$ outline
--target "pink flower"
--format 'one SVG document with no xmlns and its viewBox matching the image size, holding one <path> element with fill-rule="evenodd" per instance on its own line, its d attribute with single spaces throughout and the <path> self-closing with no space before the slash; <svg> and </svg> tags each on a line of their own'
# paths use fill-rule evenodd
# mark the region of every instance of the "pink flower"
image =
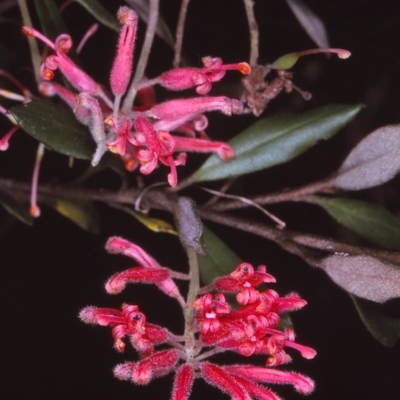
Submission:
<svg viewBox="0 0 400 400">
<path fill-rule="evenodd" d="M 163 73 L 160 77 L 160 84 L 164 87 L 171 90 L 184 90 L 196 86 L 196 92 L 201 95 L 207 94 L 211 89 L 212 83 L 220 80 L 224 77 L 226 70 L 237 70 L 244 74 L 248 74 L 252 71 L 250 67 L 247 63 L 241 62 L 243 63 L 223 65 L 221 58 L 204 57 L 202 60 L 205 68 L 193 68 L 189 67 L 185 68 L 179 68 Z"/>
<path fill-rule="evenodd" d="M 254 398 L 265 400 L 281 400 L 267 385 L 272 384 L 290 384 L 301 394 L 310 394 L 314 388 L 314 382 L 309 378 L 297 373 L 270 368 L 291 361 L 290 357 L 284 349 L 289 348 L 298 350 L 305 359 L 312 359 L 316 354 L 315 350 L 295 342 L 295 336 L 292 329 L 279 330 L 280 314 L 286 311 L 303 307 L 307 303 L 294 293 L 282 298 L 276 291 L 268 289 L 259 293 L 256 287 L 263 283 L 275 282 L 274 278 L 266 272 L 266 266 L 260 266 L 256 271 L 250 263 L 242 263 L 230 275 L 216 279 L 211 288 L 218 291 L 213 294 L 209 292 L 200 297 L 191 305 L 184 305 L 186 327 L 184 336 L 176 336 L 166 329 L 147 323 L 145 316 L 136 305 L 123 305 L 122 311 L 106 308 L 88 307 L 81 311 L 80 318 L 86 323 L 111 326 L 116 350 L 124 351 L 126 338 L 139 354 L 139 360 L 134 362 L 126 362 L 115 367 L 114 374 L 118 379 L 131 381 L 139 385 L 147 384 L 154 378 L 171 373 L 175 373 L 171 400 L 188 400 L 194 379 L 201 378 L 229 395 L 233 399 L 250 400 Z M 119 291 L 120 285 L 132 281 L 159 284 L 172 281 L 175 272 L 160 267 L 158 263 L 139 247 L 120 238 L 111 238 L 106 245 L 111 252 L 120 252 L 136 259 L 144 267 L 134 267 L 112 277 L 105 286 L 114 288 L 114 283 Z M 226 349 L 248 357 L 254 354 L 264 354 L 268 357 L 265 366 L 247 364 L 219 365 L 205 360 L 211 356 Z M 232 310 L 220 290 L 239 294 L 250 288 L 255 292 L 244 301 L 238 301 L 238 308 Z M 190 319 L 191 311 L 189 307 L 193 307 L 194 319 Z M 157 346 L 163 344 L 163 348 L 157 351 Z M 165 344 L 172 347 L 166 349 Z"/>
<path fill-rule="evenodd" d="M 106 244 L 106 250 L 111 253 L 121 253 L 136 260 L 142 267 L 148 270 L 148 277 L 146 282 L 150 283 L 149 279 L 153 279 L 155 284 L 165 293 L 169 296 L 176 298 L 183 308 L 186 304 L 175 283 L 170 277 L 170 275 L 166 276 L 163 268 L 149 255 L 141 248 L 135 244 L 119 237 L 110 237 Z M 117 274 L 110 278 L 109 282 L 113 282 L 108 286 L 111 289 L 114 285 L 122 289 L 127 282 L 139 281 L 143 278 L 138 274 L 135 275 L 139 278 L 134 280 L 132 271 L 125 274 L 121 273 Z"/>
<path fill-rule="evenodd" d="M 189 99 L 175 99 L 156 104 L 152 85 L 160 84 L 169 89 L 176 90 L 186 89 L 195 86 L 198 94 L 205 95 L 211 88 L 211 83 L 221 80 L 227 70 L 237 70 L 244 74 L 251 73 L 248 63 L 224 64 L 220 58 L 203 57 L 204 68 L 179 68 L 163 73 L 160 77 L 133 83 L 129 93 L 137 93 L 144 106 L 133 108 L 133 103 L 120 107 L 121 97 L 126 93 L 132 73 L 133 56 L 138 20 L 136 13 L 128 7 L 120 7 L 117 17 L 122 25 L 118 41 L 117 52 L 110 74 L 110 84 L 113 100 L 106 94 L 98 83 L 76 65 L 66 54 L 73 44 L 70 35 L 63 34 L 57 37 L 54 43 L 31 27 L 23 27 L 23 32 L 40 40 L 52 49 L 53 53 L 45 59 L 41 66 L 41 75 L 44 82 L 40 84 L 40 92 L 46 96 L 58 95 L 73 109 L 78 120 L 88 126 L 97 147 L 92 159 L 92 165 L 97 166 L 106 150 L 110 150 L 123 158 L 127 170 L 132 171 L 138 167 L 142 174 L 150 174 L 160 163 L 165 165 L 171 170 L 167 178 L 170 185 L 174 188 L 178 183 L 177 166 L 185 164 L 188 152 L 215 152 L 223 160 L 230 160 L 234 155 L 233 149 L 225 143 L 210 141 L 205 132 L 208 122 L 203 114 L 210 111 L 219 111 L 227 115 L 243 113 L 243 104 L 238 100 L 222 96 L 214 97 L 197 97 Z M 74 93 L 57 84 L 47 82 L 54 79 L 54 72 L 57 68 L 79 93 Z M 172 134 L 175 130 L 190 137 L 183 137 Z M 196 138 L 198 132 L 200 139 Z"/>
<path fill-rule="evenodd" d="M 128 305 L 124 304 L 121 311 L 107 308 L 86 307 L 80 312 L 79 316 L 82 321 L 89 324 L 97 324 L 103 326 L 109 326 L 113 327 L 112 332 L 116 349 L 122 353 L 125 349 L 125 343 L 121 340 L 127 335 L 131 344 L 142 356 L 148 356 L 153 353 L 153 347 L 166 341 L 170 335 L 168 330 L 155 325 L 147 324 L 146 318 L 136 305 Z"/>
</svg>

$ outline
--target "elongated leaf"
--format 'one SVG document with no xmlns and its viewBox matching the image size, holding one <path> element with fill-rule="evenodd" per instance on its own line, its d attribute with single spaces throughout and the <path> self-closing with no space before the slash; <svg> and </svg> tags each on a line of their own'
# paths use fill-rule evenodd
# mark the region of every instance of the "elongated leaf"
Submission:
<svg viewBox="0 0 400 400">
<path fill-rule="evenodd" d="M 42 30 L 45 36 L 47 36 L 50 40 L 54 40 L 57 36 L 63 33 L 67 33 L 68 31 L 63 19 L 56 4 L 54 0 L 35 0 L 34 2 L 40 21 Z"/>
<path fill-rule="evenodd" d="M 189 180 L 191 182 L 207 181 L 243 175 L 284 163 L 294 158 L 305 151 L 321 139 L 328 139 L 354 118 L 360 109 L 361 105 L 330 105 L 299 115 L 270 117 L 257 122 L 231 140 L 229 144 L 235 149 L 235 156 L 231 161 L 223 162 L 216 155 L 211 156 Z"/>
<path fill-rule="evenodd" d="M 52 200 L 53 206 L 58 212 L 64 216 L 69 219 L 81 228 L 90 232 L 96 234 L 100 233 L 100 229 L 99 216 L 93 203 L 93 202 L 83 200 L 79 200 L 65 197 L 59 197 L 51 196 Z"/>
<path fill-rule="evenodd" d="M 198 257 L 200 268 L 200 274 L 202 282 L 207 285 L 211 283 L 217 277 L 229 274 L 242 262 L 240 258 L 216 235 L 207 227 L 203 226 L 203 235 L 204 243 L 207 253 L 206 257 L 199 255 Z"/>
<path fill-rule="evenodd" d="M 376 186 L 385 183 L 394 177 L 400 170 L 400 125 L 392 125 L 379 128 L 365 138 L 352 150 L 330 182 L 331 185 L 341 189 L 352 190 L 360 190 Z"/>
<path fill-rule="evenodd" d="M 18 202 L 11 196 L 7 192 L 0 191 L 0 203 L 6 210 L 9 213 L 15 217 L 22 222 L 28 225 L 33 225 L 33 219 L 29 213 L 27 207 L 25 207 Z"/>
<path fill-rule="evenodd" d="M 95 147 L 88 129 L 77 121 L 71 110 L 61 106 L 57 106 L 48 100 L 41 100 L 37 101 L 33 101 L 27 104 L 17 106 L 10 109 L 10 113 L 15 117 L 19 125 L 29 134 L 39 141 L 43 143 L 49 148 L 65 155 L 81 159 L 90 159 Z"/>
<path fill-rule="evenodd" d="M 400 267 L 395 265 L 370 256 L 349 256 L 345 254 L 335 254 L 324 259 L 319 265 L 330 277 L 334 282 L 350 293 L 362 298 L 376 302 L 382 303 L 392 298 L 400 297 Z"/>
<path fill-rule="evenodd" d="M 393 347 L 398 339 L 400 338 L 400 319 L 385 315 L 380 312 L 377 305 L 366 300 L 357 298 L 351 295 L 351 297 L 362 321 L 367 328 L 371 335 L 383 345 L 387 347 Z"/>
<path fill-rule="evenodd" d="M 127 4 L 131 6 L 137 13 L 141 20 L 143 20 L 147 24 L 149 16 L 149 0 L 125 0 Z M 157 22 L 156 30 L 156 34 L 168 44 L 169 46 L 174 47 L 174 38 L 166 23 L 160 15 Z"/>
<path fill-rule="evenodd" d="M 113 30 L 118 32 L 120 28 L 117 22 L 115 17 L 107 11 L 101 3 L 97 0 L 74 0 L 83 6 L 88 12 L 102 24 L 108 27 Z"/>
<path fill-rule="evenodd" d="M 329 43 L 326 30 L 323 22 L 303 1 L 299 0 L 285 0 L 290 8 L 303 28 L 312 40 L 316 43 L 318 47 L 329 47 Z"/>
<path fill-rule="evenodd" d="M 340 223 L 357 234 L 371 242 L 386 248 L 400 250 L 400 221 L 385 209 L 377 205 L 363 201 L 343 198 L 318 198 L 314 201 L 322 207 L 334 218 Z"/>
</svg>

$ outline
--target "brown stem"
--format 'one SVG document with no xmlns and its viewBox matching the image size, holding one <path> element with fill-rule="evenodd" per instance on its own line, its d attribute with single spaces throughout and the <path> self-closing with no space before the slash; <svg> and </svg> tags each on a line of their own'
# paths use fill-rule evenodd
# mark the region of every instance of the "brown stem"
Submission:
<svg viewBox="0 0 400 400">
<path fill-rule="evenodd" d="M 201 218 L 256 235 L 275 242 L 285 250 L 302 258 L 312 266 L 318 266 L 319 256 L 338 253 L 346 253 L 350 255 L 367 255 L 398 264 L 400 264 L 400 252 L 383 250 L 343 243 L 332 239 L 293 231 L 286 229 L 282 230 L 268 225 L 200 207 L 199 213 Z M 47 184 L 38 186 L 38 194 L 43 195 L 58 195 L 103 202 L 107 204 L 117 203 L 134 205 L 136 200 L 142 193 L 142 189 L 134 188 L 117 192 L 102 190 L 96 190 L 77 187 Z M 142 201 L 150 208 L 172 212 L 177 200 L 176 194 L 158 189 L 147 191 Z M 29 202 L 30 187 L 29 183 L 0 178 L 0 189 L 7 191 L 15 197 L 25 202 Z"/>
</svg>

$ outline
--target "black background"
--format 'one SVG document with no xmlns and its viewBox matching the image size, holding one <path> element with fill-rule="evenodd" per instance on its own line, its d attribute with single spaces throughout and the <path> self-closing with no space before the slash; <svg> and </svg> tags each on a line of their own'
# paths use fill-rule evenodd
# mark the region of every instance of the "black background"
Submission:
<svg viewBox="0 0 400 400">
<path fill-rule="evenodd" d="M 112 369 L 118 363 L 134 359 L 134 351 L 119 355 L 112 347 L 112 339 L 109 329 L 84 325 L 77 318 L 78 311 L 87 305 L 118 307 L 124 302 L 139 304 L 150 322 L 167 326 L 176 333 L 182 332 L 182 320 L 178 306 L 153 287 L 136 285 L 113 297 L 105 293 L 103 284 L 110 275 L 132 265 L 128 258 L 107 255 L 103 249 L 108 236 L 118 235 L 134 241 L 148 250 L 160 263 L 181 271 L 186 271 L 186 261 L 180 243 L 171 235 L 150 233 L 134 220 L 99 203 L 98 208 L 102 221 L 102 234 L 95 236 L 83 231 L 51 209 L 45 207 L 32 228 L 17 222 L 0 209 L 0 297 L 1 301 L 0 380 L 0 397 L 8 400 L 39 399 L 168 399 L 172 381 L 171 376 L 153 382 L 147 387 L 137 387 L 113 378 Z M 233 189 L 244 194 L 262 193 L 300 185 L 325 176 L 339 165 L 351 147 L 365 135 L 380 126 L 399 122 L 400 14 L 397 1 L 360 0 L 346 1 L 313 1 L 305 1 L 325 22 L 332 47 L 341 47 L 352 51 L 352 57 L 345 61 L 320 55 L 301 60 L 294 69 L 294 83 L 313 94 L 313 99 L 306 103 L 298 94 L 282 95 L 270 105 L 264 115 L 300 112 L 330 103 L 364 103 L 366 107 L 352 124 L 327 143 L 321 143 L 292 162 L 238 181 Z M 308 306 L 293 315 L 298 341 L 315 348 L 319 353 L 313 361 L 302 360 L 297 354 L 290 368 L 316 380 L 316 390 L 308 399 L 398 399 L 400 391 L 398 375 L 399 346 L 387 349 L 374 340 L 362 324 L 348 295 L 332 283 L 322 272 L 313 270 L 301 260 L 282 251 L 278 246 L 262 239 L 210 224 L 211 228 L 232 247 L 241 258 L 254 264 L 265 263 L 278 282 L 275 288 L 281 293 L 296 291 L 309 302 Z M 241 0 L 192 0 L 189 8 L 184 53 L 193 65 L 199 65 L 201 57 L 207 55 L 220 56 L 227 62 L 247 60 L 248 54 L 248 35 L 243 6 Z M 256 0 L 256 12 L 261 34 L 260 63 L 271 62 L 285 53 L 315 47 L 284 2 Z M 354 237 L 340 229 L 319 209 L 303 204 L 287 204 L 270 208 L 287 222 L 290 228 L 355 241 Z M 12 72 L 33 90 L 25 39 L 19 32 L 18 11 L 12 9 L 3 15 L 0 26 L 0 43 L 13 48 L 1 66 Z M 0 155 L 0 176 L 30 181 L 35 153 L 35 142 L 20 130 L 12 139 L 10 149 Z M 89 42 L 81 55 L 82 66 L 99 81 L 106 82 L 115 52 L 116 34 L 103 27 Z M 69 182 L 86 168 L 86 163 L 77 161 L 72 171 L 68 169 L 66 158 L 49 152 L 44 159 L 41 182 Z M 212 115 L 208 132 L 214 139 L 227 140 L 253 121 L 253 117 L 227 117 Z M 356 195 L 360 198 L 382 201 L 395 214 L 399 212 L 398 177 L 388 185 Z M 78 5 L 73 3 L 65 12 L 65 20 L 77 41 L 94 20 Z M 157 39 L 147 75 L 153 77 L 170 67 L 172 55 L 167 46 Z M 175 27 L 179 5 L 177 0 L 161 0 L 162 12 L 169 26 Z M 89 182 L 93 186 L 116 189 L 121 182 L 114 173 L 104 173 Z M 196 381 L 191 399 L 228 397 Z M 237 81 L 232 72 L 212 93 L 226 93 Z M 292 388 L 274 387 L 275 391 L 287 399 L 301 398 Z M 181 177 L 197 166 L 205 157 L 189 156 L 188 170 L 178 169 Z M 398 315 L 398 302 L 392 301 L 382 307 L 387 314 Z M 147 183 L 165 178 L 166 170 L 161 168 Z M 103 1 L 110 11 L 115 14 L 118 2 Z M 186 193 L 201 201 L 200 191 L 193 190 Z M 140 26 L 137 54 L 140 47 L 144 25 Z M 265 218 L 250 211 L 242 215 Z M 1 123 L 1 132 L 5 132 L 8 124 Z M 167 220 L 169 215 L 154 213 Z"/>
</svg>

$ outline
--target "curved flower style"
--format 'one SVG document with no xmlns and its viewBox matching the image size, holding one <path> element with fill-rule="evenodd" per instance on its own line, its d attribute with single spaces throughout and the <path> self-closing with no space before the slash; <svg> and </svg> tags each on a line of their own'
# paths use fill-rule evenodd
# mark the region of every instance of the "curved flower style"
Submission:
<svg viewBox="0 0 400 400">
<path fill-rule="evenodd" d="M 158 78 L 132 84 L 140 99 L 145 99 L 142 107 L 133 107 L 133 98 L 130 104 L 120 106 L 122 97 L 127 93 L 133 66 L 133 56 L 138 20 L 136 13 L 128 7 L 120 7 L 117 16 L 121 26 L 116 55 L 110 74 L 110 87 L 115 99 L 111 99 L 98 83 L 76 65 L 66 54 L 72 45 L 71 37 L 65 34 L 58 36 L 54 43 L 33 28 L 25 26 L 23 32 L 42 41 L 55 52 L 42 62 L 41 75 L 44 82 L 40 86 L 41 94 L 48 96 L 58 95 L 73 109 L 78 120 L 88 126 L 97 147 L 92 159 L 93 167 L 99 163 L 104 153 L 108 150 L 118 154 L 122 157 L 128 170 L 133 170 L 139 167 L 141 173 L 150 174 L 160 163 L 169 166 L 168 182 L 173 187 L 177 185 L 177 177 L 176 166 L 186 163 L 187 152 L 214 152 L 223 160 L 228 160 L 234 156 L 233 148 L 224 143 L 210 141 L 204 132 L 207 122 L 204 112 L 219 111 L 227 115 L 243 113 L 243 105 L 239 100 L 222 97 L 198 97 L 172 100 L 159 104 L 154 104 L 154 93 L 151 86 L 157 83 L 170 90 L 180 90 L 195 87 L 198 95 L 205 95 L 210 91 L 212 83 L 222 79 L 227 70 L 237 70 L 244 74 L 251 73 L 250 66 L 245 62 L 224 65 L 221 58 L 203 57 L 204 68 L 179 68 L 164 73 Z M 73 93 L 57 84 L 52 83 L 57 68 L 79 93 Z M 189 137 L 178 136 L 170 132 L 178 132 L 189 135 Z M 197 131 L 200 138 L 195 137 Z"/>
<path fill-rule="evenodd" d="M 122 238 L 114 237 L 107 242 L 106 249 L 111 252 L 124 254 L 135 259 L 140 265 L 114 275 L 105 283 L 108 293 L 119 293 L 129 282 L 154 283 L 162 290 L 179 301 L 185 313 L 185 325 L 191 329 L 193 340 L 186 335 L 178 337 L 165 328 L 147 323 L 146 318 L 137 305 L 124 304 L 121 310 L 107 308 L 87 307 L 80 312 L 80 319 L 86 323 L 112 327 L 115 348 L 123 353 L 126 339 L 139 354 L 139 360 L 118 365 L 114 368 L 114 374 L 118 379 L 131 381 L 137 384 L 147 384 L 154 378 L 174 372 L 175 376 L 171 400 L 185 400 L 189 398 L 194 379 L 199 377 L 226 393 L 233 399 L 249 400 L 253 398 L 265 400 L 280 400 L 279 396 L 264 385 L 273 384 L 291 384 L 295 390 L 303 394 L 310 394 L 315 386 L 311 379 L 300 374 L 272 368 L 289 362 L 291 358 L 285 349 L 295 349 L 306 359 L 313 359 L 317 353 L 312 348 L 296 343 L 293 330 L 288 328 L 282 331 L 279 327 L 281 313 L 301 309 L 307 302 L 294 293 L 284 297 L 269 288 L 260 292 L 256 288 L 262 284 L 275 282 L 274 277 L 267 273 L 265 266 L 260 266 L 255 270 L 250 263 L 242 263 L 228 276 L 217 278 L 211 286 L 211 290 L 195 300 L 193 304 L 187 304 L 172 279 L 181 276 L 166 268 L 162 267 L 140 247 Z M 248 364 L 220 365 L 206 360 L 212 355 L 229 350 L 246 357 L 256 354 L 265 354 L 267 358 L 265 366 Z M 221 292 L 236 293 L 238 307 L 232 309 Z M 161 351 L 155 348 L 163 343 Z M 166 343 L 172 347 L 165 349 Z"/>
</svg>

